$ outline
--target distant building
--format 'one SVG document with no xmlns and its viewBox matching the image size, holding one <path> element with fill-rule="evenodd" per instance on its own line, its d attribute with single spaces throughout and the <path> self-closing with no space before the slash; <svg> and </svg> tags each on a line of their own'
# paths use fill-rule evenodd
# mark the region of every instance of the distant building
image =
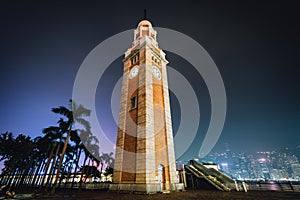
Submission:
<svg viewBox="0 0 300 200">
<path fill-rule="evenodd" d="M 269 180 L 282 181 L 293 180 L 300 181 L 300 165 L 299 160 L 296 155 L 295 155 L 290 152 L 278 152 L 274 151 L 270 152 L 258 152 L 255 154 L 235 153 L 230 151 L 227 144 L 225 152 L 211 154 L 204 158 L 205 162 L 212 162 L 217 163 L 222 171 L 234 178 L 238 180 L 260 180 L 265 181 Z"/>
</svg>

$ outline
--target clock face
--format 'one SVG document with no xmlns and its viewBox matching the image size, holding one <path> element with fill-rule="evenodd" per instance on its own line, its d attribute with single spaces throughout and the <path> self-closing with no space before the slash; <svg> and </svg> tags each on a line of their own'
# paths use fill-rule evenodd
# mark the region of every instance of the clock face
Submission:
<svg viewBox="0 0 300 200">
<path fill-rule="evenodd" d="M 156 66 L 152 66 L 152 72 L 155 78 L 159 80 L 161 79 L 161 75 L 160 71 Z"/>
<path fill-rule="evenodd" d="M 130 71 L 129 78 L 132 79 L 133 78 L 138 74 L 139 70 L 139 66 L 137 66 L 133 67 Z"/>
</svg>

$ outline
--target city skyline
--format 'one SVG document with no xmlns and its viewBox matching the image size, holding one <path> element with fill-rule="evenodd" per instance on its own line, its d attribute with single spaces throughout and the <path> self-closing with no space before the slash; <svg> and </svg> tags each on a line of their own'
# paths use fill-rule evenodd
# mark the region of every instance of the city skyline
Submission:
<svg viewBox="0 0 300 200">
<path fill-rule="evenodd" d="M 148 17 L 154 26 L 170 28 L 181 32 L 191 37 L 204 47 L 217 65 L 223 79 L 227 95 L 227 115 L 223 131 L 214 151 L 220 150 L 225 142 L 230 143 L 234 151 L 264 151 L 284 147 L 298 147 L 300 139 L 300 122 L 299 61 L 297 57 L 299 50 L 299 15 L 293 3 L 249 2 L 245 4 L 234 0 L 230 3 L 204 1 L 193 5 L 165 3 L 142 5 L 132 2 L 132 8 L 136 11 L 128 13 L 124 8 L 126 3 L 112 4 L 86 4 L 61 2 L 41 4 L 36 2 L 2 3 L 1 10 L 1 57 L 0 89 L 1 101 L 0 132 L 10 131 L 16 135 L 20 133 L 34 137 L 42 135 L 42 129 L 57 122 L 57 116 L 51 113 L 51 108 L 67 104 L 72 95 L 72 88 L 77 71 L 87 54 L 98 44 L 109 37 L 122 31 L 134 28 L 143 16 L 144 7 L 148 9 Z M 177 70 L 188 79 L 198 97 L 201 114 L 201 119 L 197 137 L 182 159 L 197 156 L 210 119 L 210 99 L 205 83 L 202 78 L 185 59 L 167 51 L 169 66 Z M 122 74 L 122 56 L 110 65 L 99 83 L 96 95 L 96 107 L 98 116 L 111 142 L 115 141 L 117 130 L 110 108 L 112 89 Z M 175 95 L 171 91 L 170 95 L 174 129 L 176 133 L 180 121 L 180 106 Z"/>
<path fill-rule="evenodd" d="M 226 144 L 224 150 L 221 152 L 217 152 L 209 154 L 208 156 L 200 160 L 200 162 L 217 164 L 220 170 L 235 179 L 241 181 L 245 180 L 250 181 L 300 181 L 300 146 L 296 148 L 284 148 L 279 150 L 275 150 L 255 152 L 232 152 L 229 148 L 228 144 Z"/>
</svg>

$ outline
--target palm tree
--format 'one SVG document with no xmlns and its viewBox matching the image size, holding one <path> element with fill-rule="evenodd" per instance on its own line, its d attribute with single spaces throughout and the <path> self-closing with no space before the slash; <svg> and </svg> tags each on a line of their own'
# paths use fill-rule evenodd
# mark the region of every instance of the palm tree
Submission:
<svg viewBox="0 0 300 200">
<path fill-rule="evenodd" d="M 50 152 L 51 148 L 51 144 L 50 146 L 48 140 L 46 137 L 42 137 L 38 136 L 39 137 L 34 138 L 35 147 L 34 156 L 35 160 L 36 158 L 36 163 L 37 167 L 33 176 L 31 187 L 34 188 L 38 185 L 40 177 L 40 173 L 41 173 L 43 169 L 46 164 L 47 154 Z"/>
<path fill-rule="evenodd" d="M 55 175 L 55 167 L 58 165 L 59 155 L 61 151 L 61 147 L 63 143 L 63 139 L 64 139 L 62 130 L 61 126 L 65 126 L 64 123 L 65 123 L 62 118 L 57 122 L 61 125 L 59 127 L 53 126 L 43 129 L 43 133 L 45 133 L 48 137 L 50 141 L 50 142 L 54 144 L 56 148 L 54 156 L 49 159 L 51 160 L 52 158 L 52 161 L 50 169 L 48 178 L 45 186 L 45 192 L 49 188 Z"/>
<path fill-rule="evenodd" d="M 91 148 L 94 154 L 99 153 L 98 140 L 92 135 L 89 123 L 85 118 L 90 115 L 90 110 L 88 110 L 81 105 L 76 104 L 70 100 L 71 110 L 63 106 L 51 109 L 53 112 L 62 115 L 58 122 L 58 126 L 53 126 L 43 129 L 44 136 L 33 139 L 20 135 L 14 138 L 12 134 L 7 132 L 0 134 L 0 161 L 4 160 L 5 168 L 1 174 L 0 179 L 0 183 L 11 184 L 17 185 L 20 188 L 34 188 L 38 186 L 41 190 L 46 181 L 46 189 L 51 186 L 52 180 L 54 177 L 54 182 L 52 186 L 52 193 L 54 193 L 59 178 L 66 175 L 70 178 L 71 172 L 75 164 L 74 175 L 72 185 L 77 172 L 78 171 L 81 154 L 84 149 L 85 155 L 85 163 L 89 158 L 89 162 L 94 161 L 100 162 L 89 152 L 88 152 L 84 145 L 90 145 Z M 80 130 L 75 130 L 73 126 L 75 122 L 79 122 L 82 125 Z M 73 141 L 73 146 L 69 145 L 69 140 Z"/>
<path fill-rule="evenodd" d="M 48 152 L 48 157 L 47 162 L 44 169 L 44 176 L 43 174 L 39 189 L 41 190 L 44 184 L 45 179 L 47 176 L 48 171 L 50 164 L 50 163 L 52 159 L 53 153 L 56 146 L 56 143 L 50 143 L 49 148 L 51 145 L 51 149 L 49 153 Z"/>
<path fill-rule="evenodd" d="M 33 156 L 34 148 L 34 144 L 30 137 L 28 135 L 27 137 L 21 134 L 17 136 L 15 140 L 16 142 L 16 147 L 18 147 L 18 150 L 14 149 L 16 151 L 15 158 L 18 163 L 19 167 L 20 174 L 18 180 L 17 184 L 14 185 L 19 189 L 24 187 L 22 186 L 25 186 L 25 182 L 26 182 L 25 178 L 28 177 L 29 172 L 33 164 L 34 160 L 32 154 Z"/>
<path fill-rule="evenodd" d="M 70 102 L 72 110 L 69 109 L 63 106 L 61 106 L 57 108 L 53 108 L 52 111 L 65 117 L 67 121 L 61 121 L 60 126 L 62 130 L 62 132 L 67 132 L 67 136 L 62 150 L 61 156 L 56 175 L 53 186 L 52 193 L 54 193 L 57 182 L 59 178 L 59 175 L 62 165 L 66 151 L 70 136 L 73 129 L 74 122 L 78 122 L 84 125 L 89 124 L 89 122 L 84 119 L 85 117 L 90 116 L 90 110 L 89 110 L 85 108 L 81 105 L 77 105 L 76 103 L 71 100 L 70 101 Z"/>
<path fill-rule="evenodd" d="M 9 178 L 12 173 L 11 169 L 7 166 L 12 166 L 10 165 L 11 159 L 11 147 L 13 144 L 13 139 L 14 141 L 13 135 L 12 133 L 6 132 L 0 134 L 0 161 L 5 161 L 4 163 L 5 167 L 1 175 L 1 184 L 7 184 L 9 180 Z"/>
<path fill-rule="evenodd" d="M 19 189 L 23 187 L 26 183 L 28 179 L 28 175 L 34 163 L 33 155 L 34 153 L 34 144 L 29 136 L 25 136 L 21 134 L 14 138 L 12 133 L 5 133 L 0 135 L 0 150 L 1 160 L 5 160 L 4 165 L 5 163 L 5 169 L 3 175 L 6 175 L 6 180 L 3 180 L 3 184 L 4 183 L 11 186 L 15 186 Z"/>
<path fill-rule="evenodd" d="M 63 163 L 60 171 L 61 175 L 60 180 L 58 186 L 58 188 L 60 188 L 62 180 L 65 178 L 67 178 L 67 175 L 69 175 L 73 164 L 74 151 L 72 150 L 74 150 L 73 146 L 72 146 L 69 144 L 68 143 L 64 159 L 64 162 Z"/>
<path fill-rule="evenodd" d="M 75 143 L 74 145 L 67 148 L 67 154 L 66 152 L 67 157 L 64 168 L 66 169 L 68 169 L 64 171 L 68 175 L 64 178 L 66 178 L 65 185 L 64 187 L 67 188 L 67 184 L 68 184 L 72 174 L 72 170 L 75 164 L 75 166 L 73 174 L 74 175 L 72 180 L 72 184 L 76 175 L 76 165 L 78 165 L 78 161 L 79 161 L 78 157 L 81 155 L 78 155 L 79 149 L 77 148 L 79 148 L 78 144 L 74 141 L 74 134 L 77 135 L 77 131 L 72 131 L 70 138 L 70 140 L 74 142 Z M 78 136 L 79 140 L 79 144 L 80 143 L 80 139 Z M 71 187 L 72 189 L 72 185 L 70 185 Z M 77 162 L 77 158 L 78 160 Z"/>
<path fill-rule="evenodd" d="M 92 134 L 90 129 L 87 129 L 80 132 L 80 137 L 82 141 L 83 147 L 83 149 L 85 156 L 83 164 L 81 168 L 81 175 L 79 189 L 83 188 L 82 187 L 83 179 L 83 177 L 85 170 L 83 170 L 86 165 L 87 160 L 89 159 L 89 161 L 92 160 L 88 158 L 93 158 L 92 154 L 93 156 L 94 154 L 94 158 L 97 157 L 99 158 L 99 148 L 98 144 L 99 142 L 97 138 Z M 88 176 L 88 174 L 85 175 Z M 87 148 L 88 146 L 88 150 Z M 95 158 L 94 160 L 96 160 Z M 85 180 L 86 182 L 86 179 Z"/>
<path fill-rule="evenodd" d="M 75 167 L 72 180 L 71 188 L 73 188 L 76 176 L 77 176 L 77 171 L 79 166 L 79 162 L 83 148 L 84 148 L 83 144 L 78 134 L 79 131 L 85 131 L 83 130 L 78 130 L 76 131 L 72 131 L 71 134 L 71 140 L 74 141 L 75 144 L 74 149 L 76 151 L 75 156 Z"/>
</svg>

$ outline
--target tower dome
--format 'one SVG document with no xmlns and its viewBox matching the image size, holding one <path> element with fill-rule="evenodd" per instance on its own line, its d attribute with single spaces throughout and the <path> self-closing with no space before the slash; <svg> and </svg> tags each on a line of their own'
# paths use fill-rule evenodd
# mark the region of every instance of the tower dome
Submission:
<svg viewBox="0 0 300 200">
<path fill-rule="evenodd" d="M 150 22 L 147 20 L 142 20 L 138 25 L 138 27 L 142 26 L 143 27 L 151 27 L 152 29 L 152 25 L 151 22 Z"/>
</svg>

